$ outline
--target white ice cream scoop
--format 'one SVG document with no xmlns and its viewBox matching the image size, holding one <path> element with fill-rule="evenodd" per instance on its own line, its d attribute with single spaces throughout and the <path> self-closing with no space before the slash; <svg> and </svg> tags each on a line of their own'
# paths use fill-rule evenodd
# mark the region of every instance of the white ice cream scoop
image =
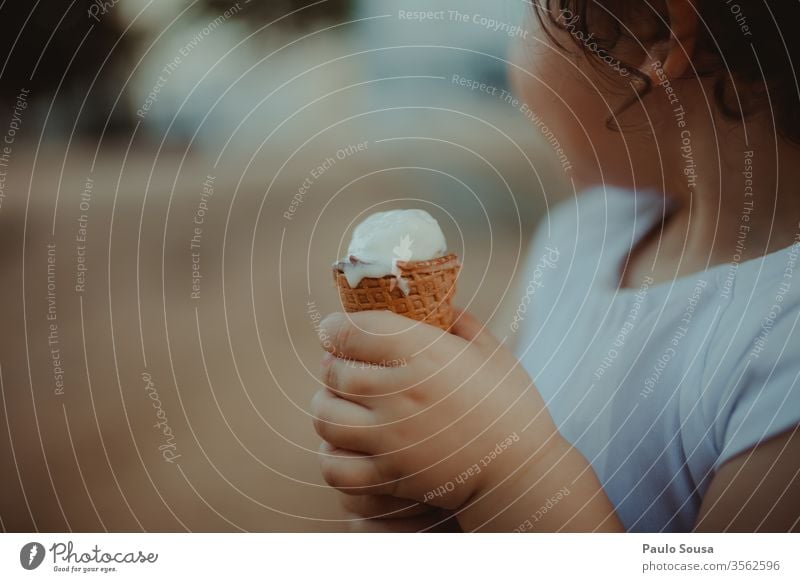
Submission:
<svg viewBox="0 0 800 582">
<path fill-rule="evenodd" d="M 388 211 L 372 214 L 356 227 L 345 258 L 337 264 L 344 274 L 350 286 L 355 288 L 364 277 L 378 278 L 393 274 L 398 280 L 398 286 L 408 295 L 407 284 L 400 275 L 400 271 L 396 264 L 400 261 L 424 261 L 439 258 L 446 254 L 447 248 L 446 240 L 438 223 L 428 212 L 418 209 Z"/>
</svg>

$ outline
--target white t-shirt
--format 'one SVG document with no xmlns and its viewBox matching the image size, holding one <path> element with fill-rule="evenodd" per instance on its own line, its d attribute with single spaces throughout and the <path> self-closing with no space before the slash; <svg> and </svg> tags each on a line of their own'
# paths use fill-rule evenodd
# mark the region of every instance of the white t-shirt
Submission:
<svg viewBox="0 0 800 582">
<path fill-rule="evenodd" d="M 794 245 L 758 259 L 716 266 L 695 275 L 633 289 L 618 288 L 620 268 L 633 245 L 662 219 L 664 197 L 597 188 L 558 206 L 543 223 L 534 241 L 522 279 L 527 283 L 510 334 L 518 334 L 517 355 L 533 378 L 563 436 L 588 459 L 628 531 L 691 531 L 704 495 L 717 469 L 725 462 L 759 443 L 800 424 L 800 233 Z"/>
</svg>

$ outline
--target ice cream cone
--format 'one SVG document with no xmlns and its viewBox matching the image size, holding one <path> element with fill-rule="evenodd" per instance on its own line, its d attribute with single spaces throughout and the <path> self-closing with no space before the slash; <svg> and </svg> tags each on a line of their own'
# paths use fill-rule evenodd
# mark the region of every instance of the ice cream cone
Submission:
<svg viewBox="0 0 800 582">
<path fill-rule="evenodd" d="M 460 267 L 456 255 L 451 254 L 436 259 L 421 261 L 396 262 L 409 293 L 404 292 L 394 275 L 389 275 L 379 278 L 365 277 L 354 287 L 350 286 L 340 266 L 334 266 L 334 279 L 339 291 L 343 307 L 348 313 L 373 310 L 389 310 L 412 319 L 436 326 L 448 332 L 455 318 L 451 302 L 456 290 L 456 282 Z"/>
</svg>

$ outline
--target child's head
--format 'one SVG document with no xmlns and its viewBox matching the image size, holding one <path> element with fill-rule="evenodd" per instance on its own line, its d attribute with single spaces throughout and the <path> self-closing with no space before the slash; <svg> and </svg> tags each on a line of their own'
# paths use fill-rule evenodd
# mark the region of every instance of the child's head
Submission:
<svg viewBox="0 0 800 582">
<path fill-rule="evenodd" d="M 690 137 L 694 150 L 708 153 L 720 149 L 745 150 L 743 118 L 749 145 L 771 138 L 773 129 L 786 141 L 800 144 L 800 89 L 796 63 L 800 63 L 800 37 L 794 29 L 800 19 L 800 1 L 770 2 L 755 0 L 534 0 L 534 10 L 544 33 L 535 36 L 547 42 L 529 42 L 517 60 L 521 67 L 514 75 L 519 92 L 548 125 L 571 156 L 579 185 L 601 182 L 642 187 L 661 187 L 664 176 L 669 190 L 671 160 L 680 161 L 682 138 Z"/>
</svg>

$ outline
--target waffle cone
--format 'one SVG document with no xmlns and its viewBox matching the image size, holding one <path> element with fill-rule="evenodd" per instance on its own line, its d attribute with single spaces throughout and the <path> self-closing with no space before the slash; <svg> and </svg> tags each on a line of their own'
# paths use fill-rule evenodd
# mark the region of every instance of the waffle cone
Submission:
<svg viewBox="0 0 800 582">
<path fill-rule="evenodd" d="M 402 277 L 408 284 L 409 292 L 407 296 L 398 285 L 396 278 L 392 275 L 376 278 L 364 277 L 355 288 L 351 288 L 342 270 L 334 266 L 334 279 L 339 291 L 344 310 L 348 313 L 375 310 L 389 310 L 412 319 L 436 326 L 448 332 L 455 318 L 451 301 L 456 291 L 456 281 L 460 268 L 456 255 L 451 254 L 434 260 L 397 262 Z"/>
</svg>

